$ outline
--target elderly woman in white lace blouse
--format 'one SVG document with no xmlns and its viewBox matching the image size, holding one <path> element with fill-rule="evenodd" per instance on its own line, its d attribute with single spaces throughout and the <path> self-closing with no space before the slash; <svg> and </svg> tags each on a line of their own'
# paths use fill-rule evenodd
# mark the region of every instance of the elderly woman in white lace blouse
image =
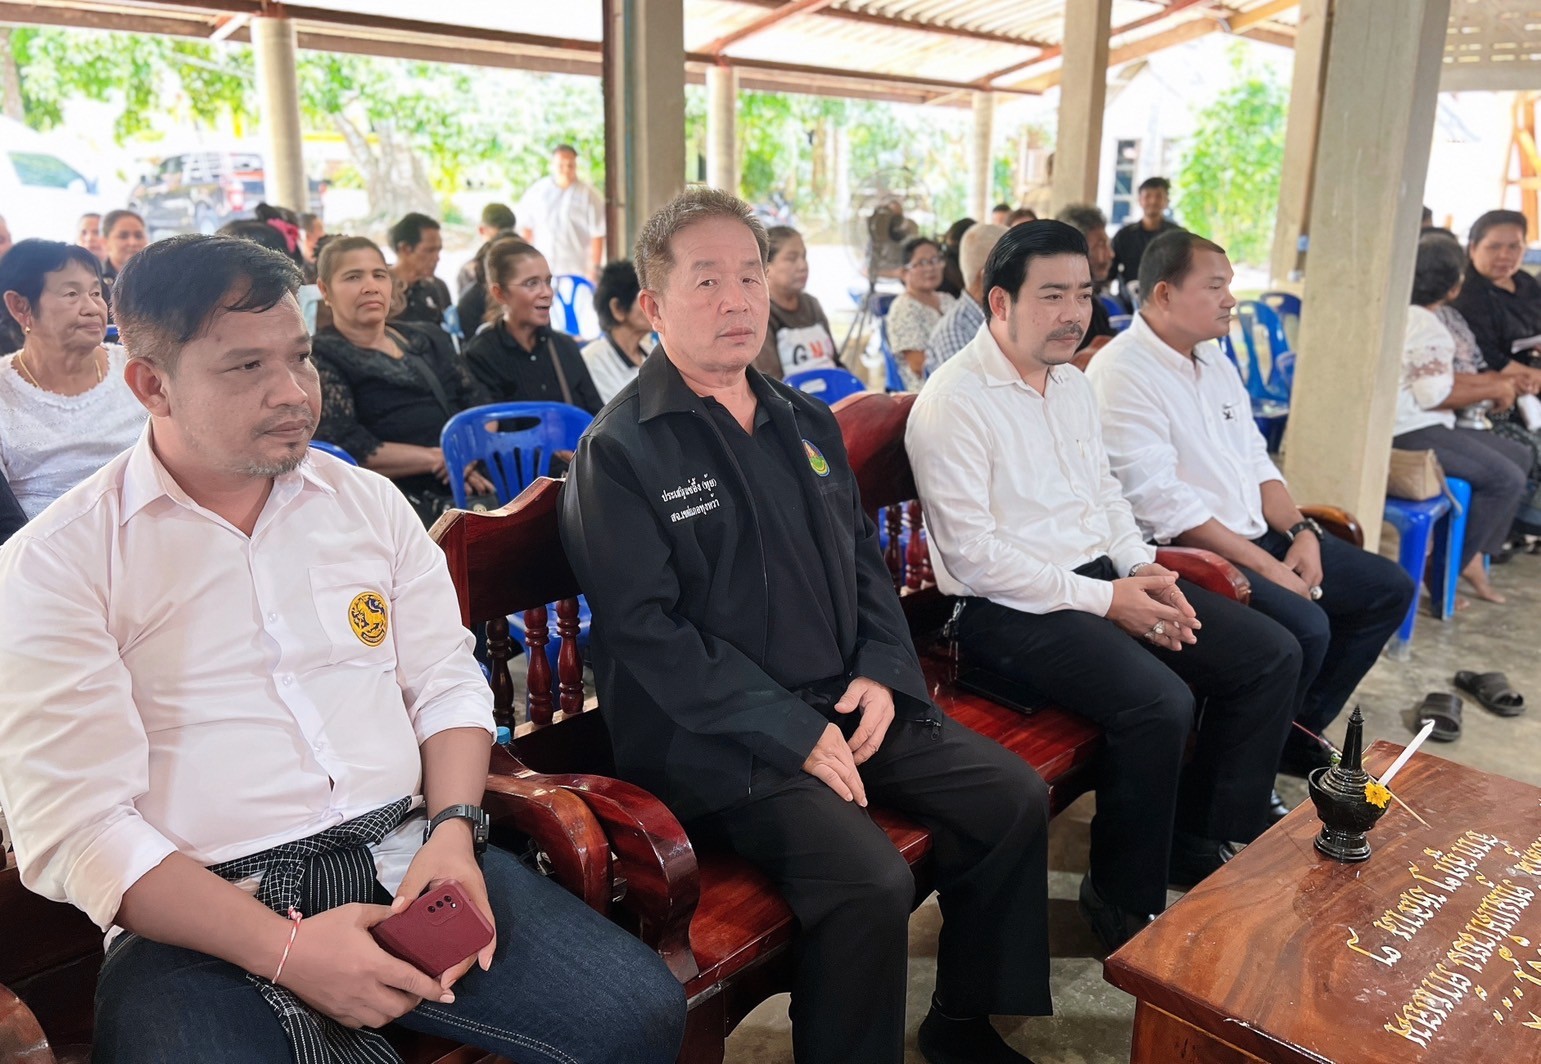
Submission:
<svg viewBox="0 0 1541 1064">
<path fill-rule="evenodd" d="M 1459 291 L 1464 263 L 1459 247 L 1445 240 L 1420 241 L 1407 323 L 1393 447 L 1405 450 L 1433 450 L 1446 474 L 1472 483 L 1472 498 L 1461 565 L 1463 575 L 1479 598 L 1499 603 L 1505 600 L 1489 583 L 1480 555 L 1502 550 L 1525 492 L 1532 457 L 1528 448 L 1493 432 L 1457 425 L 1455 411 L 1488 400 L 1498 412 L 1515 404 L 1519 387 L 1516 377 L 1495 372 L 1461 373 L 1455 367 L 1456 342 L 1434 311 Z"/>
<path fill-rule="evenodd" d="M 53 241 L 26 240 L 16 244 L 0 263 L 0 351 L 11 351 L 0 360 L 0 469 L 29 519 L 136 441 L 148 416 L 123 379 L 126 355 L 120 346 L 103 344 L 108 316 L 100 264 L 88 249 Z"/>
</svg>

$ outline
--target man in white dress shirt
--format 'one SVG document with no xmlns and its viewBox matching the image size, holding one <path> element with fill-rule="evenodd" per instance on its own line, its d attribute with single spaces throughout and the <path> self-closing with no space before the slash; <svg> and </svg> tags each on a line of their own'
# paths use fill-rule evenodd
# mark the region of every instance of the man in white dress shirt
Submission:
<svg viewBox="0 0 1541 1064">
<path fill-rule="evenodd" d="M 515 212 L 521 221 L 521 236 L 545 254 L 553 275 L 578 275 L 597 282 L 599 270 L 604 261 L 606 226 L 604 201 L 597 191 L 577 177 L 577 152 L 571 145 L 561 144 L 552 153 L 552 173 L 533 184 L 518 202 Z"/>
<path fill-rule="evenodd" d="M 1416 591 L 1411 579 L 1394 563 L 1329 536 L 1298 509 L 1251 416 L 1250 400 L 1239 374 L 1215 342 L 1230 330 L 1232 268 L 1222 247 L 1184 230 L 1172 230 L 1152 240 L 1141 261 L 1139 279 L 1145 298 L 1129 329 L 1110 342 L 1086 372 L 1097 396 L 1110 462 L 1143 533 L 1156 541 L 1209 549 L 1240 567 L 1252 585 L 1251 606 L 1282 624 L 1301 645 L 1302 667 L 1295 700 L 1295 718 L 1307 731 L 1320 736 L 1337 716 L 1404 617 Z M 1281 759 L 1280 770 L 1301 776 L 1328 762 L 1328 749 L 1304 732 L 1292 728 Z"/>
<path fill-rule="evenodd" d="M 1085 239 L 1072 226 L 1041 220 L 1008 230 L 986 264 L 987 328 L 931 378 L 907 421 L 906 445 L 925 510 L 937 583 L 943 593 L 963 597 L 955 621 L 964 658 L 1101 725 L 1106 733 L 1088 875 L 1081 885 L 1081 911 L 1110 950 L 1128 939 L 1164 907 L 1167 884 L 1192 885 L 1265 829 L 1274 770 L 1289 722 L 1300 661 L 1299 644 L 1271 619 L 1189 583 L 1155 562 L 1109 469 L 1091 388 L 1070 362 L 1091 318 L 1092 286 Z M 1183 768 L 1184 750 L 1198 715 L 1191 683 L 1205 703 L 1192 760 Z"/>
<path fill-rule="evenodd" d="M 0 803 L 7 811 L 23 882 L 42 895 L 77 906 L 111 934 L 95 1002 L 97 1061 L 398 1061 L 377 1029 L 393 1022 L 526 1061 L 673 1060 L 683 1024 L 682 990 L 653 952 L 502 851 L 487 848 L 483 796 L 492 726 L 489 690 L 472 655 L 443 558 L 391 481 L 308 449 L 321 401 L 290 260 L 246 241 L 191 235 L 152 245 L 125 267 L 115 289 L 116 314 L 129 354 L 126 379 L 151 416 L 139 442 L 53 504 L 0 549 Z M 428 888 L 456 879 L 497 930 L 493 943 L 436 979 L 383 952 L 368 930 Z"/>
</svg>

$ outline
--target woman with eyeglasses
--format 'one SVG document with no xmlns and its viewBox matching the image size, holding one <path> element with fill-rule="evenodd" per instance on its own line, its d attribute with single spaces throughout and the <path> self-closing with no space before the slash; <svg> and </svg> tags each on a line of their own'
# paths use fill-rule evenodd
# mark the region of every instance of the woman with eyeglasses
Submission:
<svg viewBox="0 0 1541 1064">
<path fill-rule="evenodd" d="M 940 244 L 928 238 L 916 236 L 904 244 L 901 274 L 906 290 L 894 300 L 885 320 L 889 345 L 898 363 L 900 375 L 907 391 L 919 391 L 924 382 L 925 348 L 932 331 L 956 301 L 955 297 L 939 290 L 944 276 L 945 259 Z"/>
<path fill-rule="evenodd" d="M 471 338 L 463 351 L 467 365 L 495 402 L 562 402 L 596 414 L 604 404 L 575 340 L 551 328 L 551 309 L 554 299 L 551 270 L 544 255 L 530 244 L 513 237 L 496 240 L 486 252 L 485 269 L 491 300 L 492 325 Z"/>
</svg>

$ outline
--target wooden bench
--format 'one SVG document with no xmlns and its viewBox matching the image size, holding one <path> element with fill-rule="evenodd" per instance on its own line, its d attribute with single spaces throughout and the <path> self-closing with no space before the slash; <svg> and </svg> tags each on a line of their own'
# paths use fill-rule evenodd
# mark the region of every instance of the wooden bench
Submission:
<svg viewBox="0 0 1541 1064">
<path fill-rule="evenodd" d="M 95 985 L 102 958 L 103 935 L 80 910 L 42 898 L 23 887 L 14 859 L 9 854 L 0 877 L 0 1064 L 73 1064 L 90 1060 Z M 604 853 L 610 845 L 584 803 L 569 792 L 542 783 L 537 776 L 491 776 L 484 802 L 494 821 L 494 836 L 517 848 L 529 836 L 542 851 L 556 856 L 557 873 L 563 883 L 580 894 L 595 887 L 576 878 L 593 853 Z M 407 1064 L 490 1064 L 501 1059 L 455 1043 L 392 1027 L 387 1033 Z"/>
<path fill-rule="evenodd" d="M 764 998 L 790 989 L 794 916 L 766 878 L 748 863 L 730 853 L 695 849 L 683 828 L 659 799 L 616 779 L 605 725 L 592 700 L 585 701 L 576 643 L 578 586 L 561 548 L 557 525 L 558 482 L 538 481 L 510 505 L 490 514 L 450 513 L 432 530 L 447 555 L 466 625 L 487 624 L 496 718 L 513 730 L 513 740 L 495 767 L 539 777 L 582 796 L 611 839 L 612 852 L 596 856 L 581 878 L 602 882 L 609 904 L 596 906 L 657 949 L 685 985 L 690 1011 L 682 1062 L 721 1062 L 726 1036 Z M 1101 733 L 1082 719 L 1057 708 L 1039 709 L 1030 717 L 955 684 L 953 661 L 938 637 L 951 605 L 928 580 L 923 535 L 910 534 L 907 558 L 900 548 L 901 512 L 919 525 L 914 487 L 903 449 L 903 427 L 913 396 L 862 395 L 836 406 L 864 502 L 871 509 L 888 506 L 888 558 L 939 705 L 961 723 L 1004 744 L 1035 767 L 1050 786 L 1051 808 L 1057 812 L 1090 788 Z M 917 823 L 879 808 L 873 815 L 911 865 L 917 880 L 916 905 L 930 893 L 929 837 Z M 1233 567 L 1205 551 L 1162 550 L 1161 560 L 1213 589 L 1246 600 L 1247 583 Z M 522 612 L 532 652 L 526 660 L 528 721 L 516 720 L 513 685 L 506 668 L 512 652 L 507 616 Z M 552 637 L 560 641 L 554 677 L 543 649 Z"/>
</svg>

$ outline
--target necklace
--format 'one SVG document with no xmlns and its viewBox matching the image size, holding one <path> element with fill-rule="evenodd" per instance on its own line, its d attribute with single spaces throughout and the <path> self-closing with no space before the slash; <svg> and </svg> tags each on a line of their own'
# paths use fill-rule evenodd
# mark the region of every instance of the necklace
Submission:
<svg viewBox="0 0 1541 1064">
<path fill-rule="evenodd" d="M 53 391 L 42 386 L 25 364 L 23 351 L 17 351 L 16 356 L 16 364 L 29 383 L 40 390 Z M 104 370 L 101 364 L 97 362 L 93 354 L 93 365 L 96 369 L 97 375 L 96 383 L 99 384 L 104 378 Z"/>
</svg>

